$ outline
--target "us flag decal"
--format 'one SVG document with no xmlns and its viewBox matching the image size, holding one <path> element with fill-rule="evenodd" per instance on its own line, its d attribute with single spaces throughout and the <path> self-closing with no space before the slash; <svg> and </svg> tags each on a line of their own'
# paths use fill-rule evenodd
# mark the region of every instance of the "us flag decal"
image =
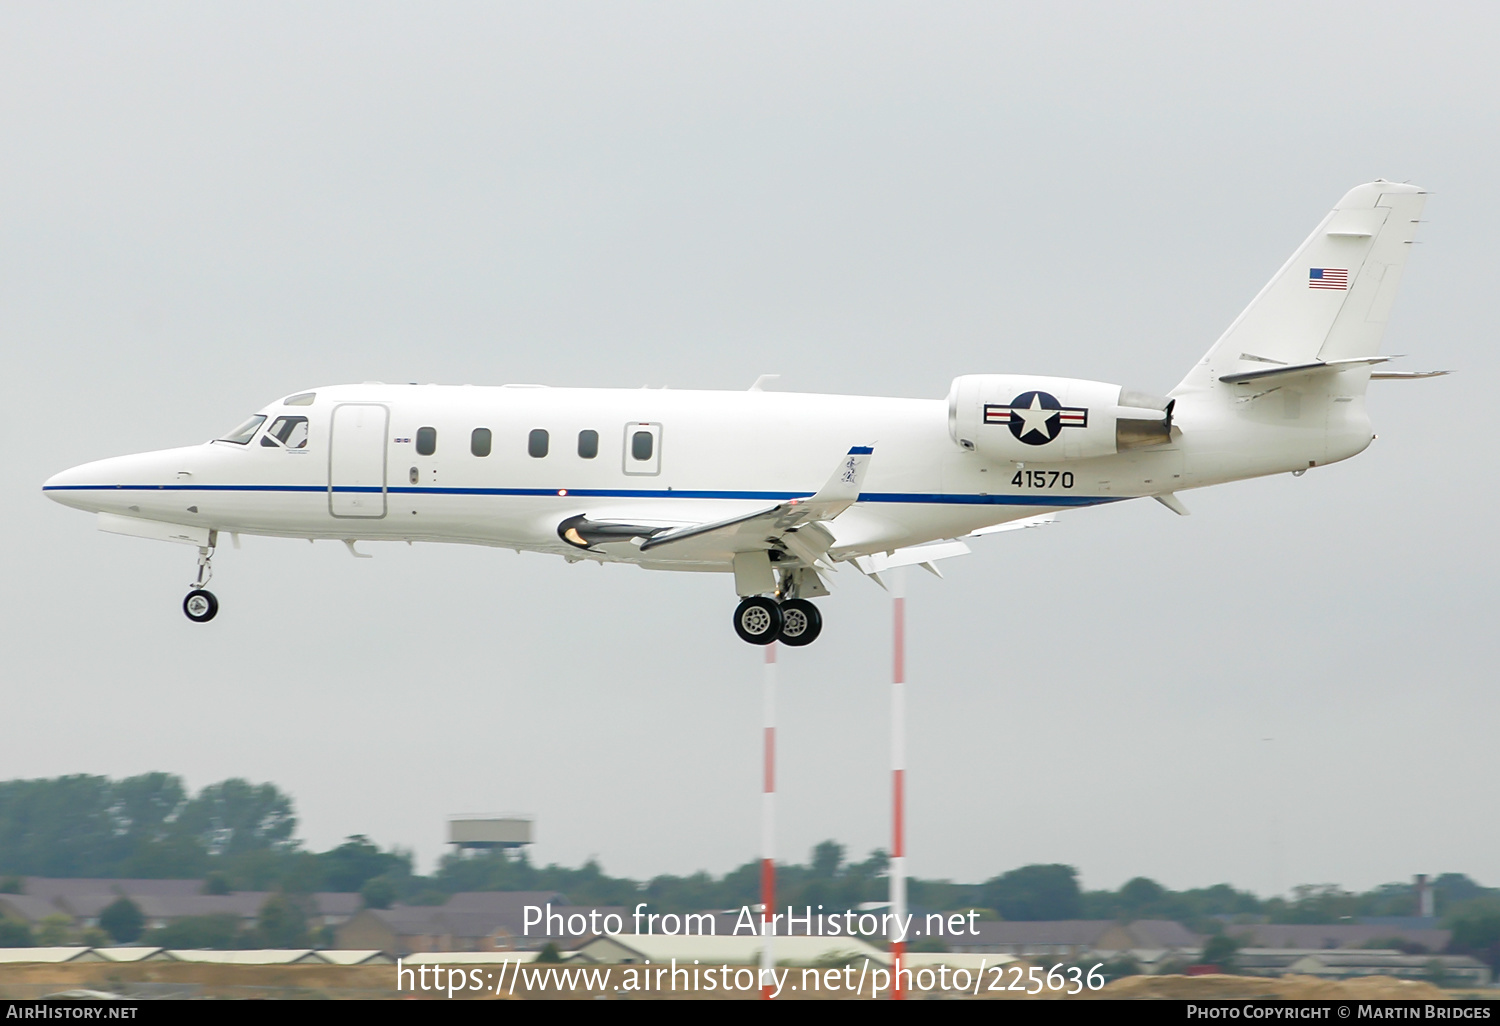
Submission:
<svg viewBox="0 0 1500 1026">
<path fill-rule="evenodd" d="M 1331 268 L 1311 268 L 1309 272 L 1309 288 L 1317 289 L 1348 290 L 1348 270 Z"/>
</svg>

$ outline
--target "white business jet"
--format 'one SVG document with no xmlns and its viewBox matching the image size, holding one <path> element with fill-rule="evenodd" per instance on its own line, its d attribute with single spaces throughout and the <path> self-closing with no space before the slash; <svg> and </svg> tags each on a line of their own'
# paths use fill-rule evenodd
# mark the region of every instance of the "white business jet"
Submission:
<svg viewBox="0 0 1500 1026">
<path fill-rule="evenodd" d="M 1047 521 L 1058 511 L 1148 496 L 1185 515 L 1178 492 L 1218 483 L 1321 466 L 1357 455 L 1373 440 L 1364 400 L 1368 381 L 1444 373 L 1380 371 L 1379 345 L 1426 194 L 1415 186 L 1379 181 L 1350 190 L 1178 386 L 1162 397 L 1096 381 L 1014 374 L 958 376 L 945 400 L 781 393 L 754 386 L 743 392 L 366 384 L 322 387 L 278 399 L 223 437 L 195 446 L 111 458 L 66 470 L 42 486 L 52 500 L 95 513 L 101 530 L 196 545 L 199 571 L 182 605 L 196 623 L 214 619 L 219 602 L 207 589 L 215 546 L 223 533 L 342 540 L 356 556 L 359 540 L 454 542 L 551 553 L 566 559 L 632 563 L 650 569 L 730 573 L 740 600 L 732 624 L 752 644 L 808 645 L 822 630 L 816 599 L 839 568 L 871 576 L 968 552 L 965 538 Z"/>
</svg>

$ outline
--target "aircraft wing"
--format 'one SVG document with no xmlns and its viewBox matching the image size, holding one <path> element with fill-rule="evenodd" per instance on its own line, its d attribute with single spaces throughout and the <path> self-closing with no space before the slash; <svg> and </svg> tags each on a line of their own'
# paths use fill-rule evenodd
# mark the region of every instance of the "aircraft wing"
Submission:
<svg viewBox="0 0 1500 1026">
<path fill-rule="evenodd" d="M 696 549 L 706 543 L 715 548 L 737 551 L 741 548 L 762 548 L 765 541 L 778 541 L 808 565 L 819 565 L 833 541 L 832 536 L 814 526 L 820 522 L 833 520 L 856 501 L 873 451 L 871 446 L 854 446 L 842 459 L 825 485 L 811 497 L 789 500 L 764 509 L 723 520 L 654 533 L 640 545 L 641 553 L 668 546 L 678 546 L 697 540 Z"/>
<path fill-rule="evenodd" d="M 724 563 L 743 553 L 780 549 L 805 566 L 822 571 L 833 570 L 835 559 L 828 554 L 835 538 L 822 524 L 833 520 L 856 502 L 874 448 L 857 445 L 847 452 L 821 490 L 805 498 L 793 499 L 718 521 L 693 524 L 646 519 L 627 521 L 591 520 L 581 515 L 563 522 L 557 531 L 564 541 L 581 549 L 628 542 L 643 556 L 656 551 L 656 561 Z M 981 536 L 1055 523 L 1055 514 L 1045 514 L 976 530 L 962 538 L 911 546 L 890 551 L 839 557 L 884 587 L 879 573 L 899 567 L 917 565 L 939 576 L 934 561 L 970 552 L 967 541 Z"/>
</svg>

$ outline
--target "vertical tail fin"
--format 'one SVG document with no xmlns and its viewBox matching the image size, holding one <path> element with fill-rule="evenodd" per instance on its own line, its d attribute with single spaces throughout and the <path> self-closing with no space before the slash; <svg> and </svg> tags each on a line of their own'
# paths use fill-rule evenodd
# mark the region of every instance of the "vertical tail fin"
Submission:
<svg viewBox="0 0 1500 1026">
<path fill-rule="evenodd" d="M 1276 367 L 1378 355 L 1380 343 L 1426 194 L 1414 185 L 1376 181 L 1350 190 L 1171 394 L 1209 390 L 1221 376 Z"/>
</svg>

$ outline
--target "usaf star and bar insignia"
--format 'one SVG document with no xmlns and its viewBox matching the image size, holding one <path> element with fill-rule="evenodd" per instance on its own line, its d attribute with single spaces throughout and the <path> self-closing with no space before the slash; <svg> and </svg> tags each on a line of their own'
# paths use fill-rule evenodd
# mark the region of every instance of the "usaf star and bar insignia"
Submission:
<svg viewBox="0 0 1500 1026">
<path fill-rule="evenodd" d="M 1087 427 L 1088 408 L 1065 407 L 1051 394 L 1041 391 L 1028 391 L 1017 396 L 1010 405 L 984 404 L 984 424 L 1006 424 L 1015 438 L 1028 445 L 1043 445 L 1055 439 L 1065 427 Z"/>
</svg>

